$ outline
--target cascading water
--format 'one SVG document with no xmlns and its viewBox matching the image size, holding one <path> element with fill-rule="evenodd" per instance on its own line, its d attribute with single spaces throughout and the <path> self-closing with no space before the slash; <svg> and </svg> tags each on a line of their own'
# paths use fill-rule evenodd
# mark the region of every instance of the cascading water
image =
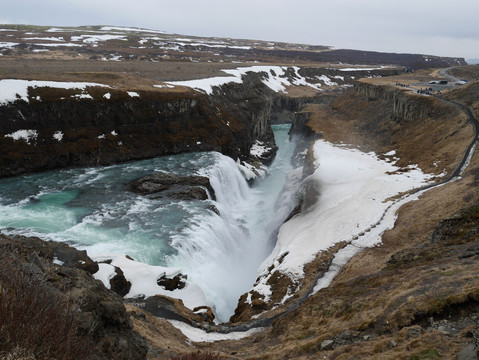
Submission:
<svg viewBox="0 0 479 360">
<path fill-rule="evenodd" d="M 137 260 L 148 264 L 182 268 L 182 272 L 188 275 L 188 281 L 199 286 L 216 309 L 219 320 L 226 321 L 233 312 L 240 295 L 250 289 L 257 276 L 257 269 L 271 249 L 270 239 L 294 206 L 294 194 L 285 187 L 286 175 L 291 169 L 290 161 L 295 145 L 289 141 L 287 125 L 275 126 L 275 135 L 279 150 L 266 178 L 258 181 L 251 188 L 245 181 L 233 160 L 218 153 L 205 153 L 185 154 L 101 168 L 68 169 L 0 180 L 0 228 L 4 233 L 34 235 L 58 241 L 67 241 L 87 251 L 93 257 L 111 254 L 128 254 Z M 216 201 L 179 201 L 168 198 L 152 199 L 125 191 L 125 183 L 156 171 L 172 172 L 181 175 L 207 175 L 216 193 Z M 219 215 L 210 209 L 212 204 L 217 208 Z"/>
</svg>

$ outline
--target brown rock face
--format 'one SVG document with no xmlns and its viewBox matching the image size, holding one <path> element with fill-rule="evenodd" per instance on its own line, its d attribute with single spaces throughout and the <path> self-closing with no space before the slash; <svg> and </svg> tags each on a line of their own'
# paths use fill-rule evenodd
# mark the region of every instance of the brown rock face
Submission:
<svg viewBox="0 0 479 360">
<path fill-rule="evenodd" d="M 187 277 L 186 275 L 179 274 L 172 278 L 168 278 L 165 276 L 163 276 L 157 280 L 157 284 L 165 289 L 165 290 L 172 291 L 176 289 L 183 289 L 186 285 L 185 281 Z"/>
<path fill-rule="evenodd" d="M 53 253 L 56 258 L 63 263 L 63 266 L 77 268 L 85 271 L 91 274 L 95 273 L 99 270 L 98 264 L 88 257 L 86 250 L 81 251 L 67 245 L 63 243 L 49 243 L 50 247 L 53 249 Z"/>
<path fill-rule="evenodd" d="M 208 193 L 214 198 L 214 191 L 207 177 L 199 176 L 191 176 L 181 177 L 173 174 L 161 173 L 156 173 L 130 182 L 128 186 L 131 191 L 144 195 L 161 194 L 167 195 L 186 200 L 190 199 L 205 200 L 209 198 Z"/>
<path fill-rule="evenodd" d="M 217 151 L 233 158 L 248 158 L 250 149 L 255 140 L 261 140 L 275 149 L 273 132 L 270 126 L 272 99 L 277 95 L 264 85 L 260 78 L 249 75 L 245 83 L 226 86 L 210 96 L 194 91 L 165 92 L 138 90 L 139 97 L 131 97 L 127 92 L 104 87 L 91 87 L 86 89 L 88 99 L 78 97 L 74 90 L 46 88 L 29 88 L 28 102 L 22 100 L 0 105 L 0 118 L 5 119 L 0 125 L 0 177 L 11 176 L 29 172 L 72 166 L 104 165 L 192 151 Z M 30 130 L 35 135 L 27 139 L 14 136 L 17 132 Z M 274 158 L 275 150 L 269 156 Z"/>
<path fill-rule="evenodd" d="M 239 156 L 235 133 L 244 131 L 243 125 L 233 116 L 226 111 L 220 116 L 212 106 L 205 95 L 193 92 L 169 94 L 143 92 L 140 97 L 133 98 L 125 93 L 118 91 L 114 92 L 110 89 L 90 88 L 90 95 L 94 100 L 88 99 L 62 98 L 61 94 L 50 94 L 54 89 L 44 88 L 40 96 L 42 101 L 32 100 L 28 103 L 20 100 L 0 107 L 0 118 L 9 120 L 0 124 L 0 163 L 2 167 L 0 176 L 11 176 L 25 172 L 77 165 L 102 165 L 181 152 L 215 150 L 233 156 Z M 4 136 L 20 130 L 36 130 L 37 136 L 29 141 L 22 139 L 17 140 Z M 108 101 L 102 97 L 107 92 L 111 93 L 111 97 Z M 62 135 L 61 140 L 53 138 L 59 131 Z"/>
</svg>

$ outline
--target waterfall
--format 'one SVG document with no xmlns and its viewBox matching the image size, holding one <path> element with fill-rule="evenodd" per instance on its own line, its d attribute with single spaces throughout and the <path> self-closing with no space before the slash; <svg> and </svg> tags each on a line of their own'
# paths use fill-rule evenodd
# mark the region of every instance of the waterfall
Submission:
<svg viewBox="0 0 479 360">
<path fill-rule="evenodd" d="M 258 267 L 271 251 L 272 245 L 271 239 L 274 238 L 278 229 L 295 205 L 295 187 L 290 185 L 297 179 L 293 176 L 287 179 L 286 175 L 291 169 L 290 159 L 294 148 L 287 135 L 287 127 L 283 126 L 283 132 L 275 133 L 281 149 L 269 170 L 269 176 L 257 182 L 253 187 L 249 187 L 234 161 L 227 157 L 216 153 L 215 165 L 203 170 L 203 175 L 208 176 L 216 195 L 215 207 L 219 210 L 219 215 L 212 211 L 200 213 L 191 218 L 189 227 L 174 237 L 171 246 L 177 250 L 177 254 L 169 257 L 168 265 L 181 267 L 188 276 L 190 281 L 200 286 L 209 300 L 215 304 L 217 315 L 221 321 L 227 321 L 234 311 L 240 296 L 250 290 L 256 279 Z"/>
<path fill-rule="evenodd" d="M 200 286 L 208 298 L 215 303 L 217 316 L 225 322 L 233 312 L 240 295 L 249 289 L 254 281 L 257 267 L 261 261 L 262 253 L 260 249 L 262 244 L 252 244 L 249 227 L 251 207 L 255 201 L 252 190 L 242 176 L 236 164 L 232 159 L 216 153 L 216 164 L 203 172 L 209 177 L 217 199 L 214 205 L 220 214 L 210 210 L 197 214 L 190 219 L 190 226 L 179 234 L 173 237 L 171 245 L 178 253 L 169 257 L 168 265 L 181 267 L 188 276 L 190 281 Z"/>
<path fill-rule="evenodd" d="M 275 134 L 279 150 L 275 160 L 268 170 L 269 175 L 249 187 L 233 159 L 216 152 L 182 154 L 104 167 L 64 169 L 0 180 L 0 231 L 7 234 L 20 234 L 40 237 L 47 240 L 66 241 L 87 252 L 94 259 L 130 256 L 141 267 L 153 266 L 181 268 L 182 273 L 188 276 L 188 284 L 201 287 L 210 305 L 214 303 L 219 320 L 227 321 L 234 311 L 239 297 L 250 289 L 256 280 L 258 267 L 271 251 L 271 240 L 284 219 L 294 206 L 291 188 L 286 181 L 286 175 L 291 169 L 290 161 L 295 145 L 288 140 L 288 125 L 277 126 Z M 125 185 L 130 181 L 158 171 L 170 172 L 182 176 L 198 174 L 208 176 L 215 191 L 216 201 L 187 201 L 166 197 L 149 197 L 128 192 Z M 152 279 L 150 292 L 157 288 L 156 279 Z M 166 292 L 168 296 L 181 296 L 181 294 Z"/>
</svg>

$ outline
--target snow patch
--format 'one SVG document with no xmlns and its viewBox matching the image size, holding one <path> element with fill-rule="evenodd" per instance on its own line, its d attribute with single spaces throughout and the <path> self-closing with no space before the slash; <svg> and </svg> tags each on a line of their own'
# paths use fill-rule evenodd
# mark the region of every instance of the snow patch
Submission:
<svg viewBox="0 0 479 360">
<path fill-rule="evenodd" d="M 54 257 L 53 262 L 54 264 L 62 266 L 64 265 L 64 262 L 60 261 L 58 258 Z"/>
<path fill-rule="evenodd" d="M 264 178 L 267 174 L 267 167 L 263 165 L 262 164 L 259 168 L 255 166 L 244 161 L 240 161 L 240 159 L 237 159 L 236 164 L 238 168 L 242 174 L 245 179 L 249 181 L 250 180 L 256 179 L 259 177 Z"/>
<path fill-rule="evenodd" d="M 331 81 L 326 75 L 322 75 L 320 76 L 316 76 L 316 79 L 321 81 L 324 82 L 325 85 L 330 86 L 334 86 L 338 85 L 338 83 Z"/>
<path fill-rule="evenodd" d="M 181 268 L 170 268 L 159 266 L 153 266 L 132 260 L 123 255 L 99 255 L 95 256 L 91 256 L 93 260 L 99 262 L 111 260 L 110 265 L 100 263 L 100 270 L 92 276 L 102 281 L 107 288 L 109 285 L 109 279 L 114 275 L 113 271 L 115 266 L 120 268 L 123 272 L 126 280 L 131 282 L 131 288 L 125 298 L 133 298 L 141 296 L 147 297 L 157 295 L 162 295 L 174 298 L 181 299 L 186 307 L 190 309 L 200 306 L 209 306 L 214 308 L 214 305 L 206 301 L 204 293 L 197 285 L 193 284 L 187 283 L 184 289 L 178 289 L 171 291 L 166 290 L 157 284 L 157 280 L 162 277 L 172 278 L 181 273 Z"/>
<path fill-rule="evenodd" d="M 105 34 L 103 35 L 87 35 L 73 36 L 71 37 L 71 41 L 80 41 L 87 44 L 92 44 L 93 46 L 98 45 L 97 43 L 101 41 L 118 40 L 127 40 L 127 38 L 123 35 L 117 35 Z"/>
<path fill-rule="evenodd" d="M 30 143 L 31 139 L 36 140 L 38 136 L 38 132 L 35 130 L 30 130 L 24 129 L 26 130 L 19 130 L 15 132 L 10 134 L 4 135 L 4 137 L 9 137 L 13 139 L 15 141 L 22 139 L 26 141 L 29 145 Z"/>
<path fill-rule="evenodd" d="M 0 104 L 3 104 L 16 101 L 16 100 L 20 99 L 28 102 L 28 88 L 45 87 L 67 89 L 79 89 L 85 91 L 86 87 L 90 86 L 109 87 L 109 86 L 97 83 L 79 82 L 66 82 L 46 81 L 28 80 L 8 79 L 0 80 Z"/>
<path fill-rule="evenodd" d="M 252 146 L 250 150 L 250 155 L 253 156 L 258 157 L 262 157 L 263 155 L 264 154 L 271 150 L 271 149 L 262 142 L 258 140 L 256 140 L 254 144 Z"/>
<path fill-rule="evenodd" d="M 60 142 L 63 138 L 64 135 L 62 131 L 58 131 L 54 133 L 53 136 L 54 139 Z"/>
<path fill-rule="evenodd" d="M 235 77 L 213 77 L 215 78 L 210 78 L 194 80 L 183 81 L 167 82 L 170 84 L 176 86 L 184 86 L 203 91 L 210 95 L 213 91 L 213 87 L 220 86 L 231 82 L 238 83 L 242 83 L 242 80 Z"/>
<path fill-rule="evenodd" d="M 106 288 L 110 289 L 111 287 L 110 281 L 116 274 L 114 266 L 111 265 L 106 263 L 99 263 L 98 266 L 99 266 L 99 270 L 93 275 L 95 279 L 99 280 L 103 283 Z"/>
<path fill-rule="evenodd" d="M 342 68 L 336 69 L 334 70 L 345 71 L 366 71 L 375 70 L 379 70 L 387 68 L 392 68 L 389 66 L 382 66 L 378 67 L 356 67 Z"/>
<path fill-rule="evenodd" d="M 131 97 L 140 97 L 140 96 L 137 92 L 127 91 L 127 94 Z"/>
<path fill-rule="evenodd" d="M 140 32 L 147 33 L 164 34 L 168 34 L 167 32 L 158 30 L 153 30 L 137 28 L 127 27 L 120 27 L 108 26 L 104 26 L 99 29 L 102 31 L 110 31 L 114 30 L 128 32 Z"/>
<path fill-rule="evenodd" d="M 230 75 L 226 77 L 217 77 L 202 79 L 183 81 L 167 82 L 170 84 L 180 86 L 185 86 L 206 92 L 208 94 L 212 94 L 214 87 L 220 86 L 229 83 L 242 83 L 242 76 L 250 72 L 260 73 L 264 75 L 262 82 L 272 90 L 276 92 L 287 92 L 287 87 L 292 85 L 301 86 L 308 86 L 320 91 L 321 84 L 310 83 L 304 77 L 299 74 L 299 67 L 273 66 L 253 66 L 249 67 L 241 67 L 234 69 L 226 69 L 222 71 Z M 324 75 L 323 81 L 327 85 L 338 85 Z"/>
<path fill-rule="evenodd" d="M 16 46 L 20 44 L 19 43 L 9 42 L 0 42 L 0 48 L 7 49 L 12 49 Z"/>
<path fill-rule="evenodd" d="M 24 38 L 24 40 L 36 40 L 47 41 L 51 41 L 64 42 L 64 38 L 62 37 L 32 37 L 30 38 Z"/>
<path fill-rule="evenodd" d="M 262 328 L 254 328 L 247 331 L 241 332 L 231 332 L 226 334 L 220 333 L 211 332 L 207 332 L 201 329 L 193 327 L 183 322 L 175 320 L 168 320 L 174 327 L 178 329 L 189 339 L 194 342 L 212 342 L 226 340 L 238 340 L 250 336 L 265 329 Z"/>
</svg>

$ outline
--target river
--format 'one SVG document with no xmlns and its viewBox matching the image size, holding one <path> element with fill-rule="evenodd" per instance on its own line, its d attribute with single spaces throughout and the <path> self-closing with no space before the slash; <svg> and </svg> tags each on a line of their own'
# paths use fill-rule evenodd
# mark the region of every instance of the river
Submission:
<svg viewBox="0 0 479 360">
<path fill-rule="evenodd" d="M 100 258 L 113 254 L 128 255 L 140 263 L 180 268 L 188 277 L 188 282 L 199 286 L 209 302 L 215 307 L 218 318 L 225 322 L 234 311 L 239 296 L 250 289 L 256 279 L 258 267 L 271 251 L 277 230 L 294 206 L 295 195 L 285 188 L 286 175 L 292 168 L 290 161 L 295 145 L 288 137 L 289 125 L 274 125 L 275 138 L 279 149 L 275 159 L 268 169 L 268 176 L 249 186 L 232 159 L 215 152 L 182 154 L 104 167 L 64 169 L 20 176 L 0 180 L 0 228 L 3 233 L 36 236 L 48 240 L 68 242 L 78 248 L 85 249 L 92 258 Z M 169 172 L 181 175 L 207 175 L 216 193 L 216 201 L 182 201 L 169 198 L 154 199 L 129 192 L 126 185 L 129 181 L 156 172 Z M 212 204 L 219 210 L 220 215 L 210 209 Z"/>
</svg>

